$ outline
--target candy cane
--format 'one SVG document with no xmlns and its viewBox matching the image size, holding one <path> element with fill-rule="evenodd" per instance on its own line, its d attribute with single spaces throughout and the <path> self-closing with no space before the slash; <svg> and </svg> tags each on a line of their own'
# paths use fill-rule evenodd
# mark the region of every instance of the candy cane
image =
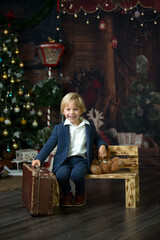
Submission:
<svg viewBox="0 0 160 240">
<path fill-rule="evenodd" d="M 50 105 L 47 110 L 47 127 L 50 128 Z"/>
</svg>

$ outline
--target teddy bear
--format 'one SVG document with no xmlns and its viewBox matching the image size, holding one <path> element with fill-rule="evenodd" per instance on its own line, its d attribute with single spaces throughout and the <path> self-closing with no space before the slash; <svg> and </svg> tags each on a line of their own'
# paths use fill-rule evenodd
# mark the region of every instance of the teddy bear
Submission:
<svg viewBox="0 0 160 240">
<path fill-rule="evenodd" d="M 115 172 L 124 167 L 125 165 L 124 161 L 118 157 L 114 157 L 112 158 L 99 160 L 95 159 L 92 162 L 90 168 L 90 170 L 92 173 L 97 175 L 106 173 Z"/>
</svg>

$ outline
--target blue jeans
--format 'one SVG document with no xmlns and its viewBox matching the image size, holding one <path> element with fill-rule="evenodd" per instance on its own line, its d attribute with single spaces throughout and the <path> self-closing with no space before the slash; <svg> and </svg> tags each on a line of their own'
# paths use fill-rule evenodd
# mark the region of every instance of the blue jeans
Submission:
<svg viewBox="0 0 160 240">
<path fill-rule="evenodd" d="M 84 194 L 85 192 L 85 175 L 87 174 L 88 170 L 87 163 L 87 159 L 84 158 L 79 156 L 74 156 L 66 159 L 64 162 L 58 169 L 55 173 L 60 187 L 61 188 L 64 195 L 68 195 L 71 190 L 70 181 L 71 178 L 74 183 L 76 192 L 78 194 Z"/>
</svg>

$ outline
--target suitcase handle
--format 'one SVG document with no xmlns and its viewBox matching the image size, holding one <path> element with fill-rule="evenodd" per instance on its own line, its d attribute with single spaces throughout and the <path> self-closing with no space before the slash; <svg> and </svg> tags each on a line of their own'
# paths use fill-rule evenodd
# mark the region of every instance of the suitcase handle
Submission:
<svg viewBox="0 0 160 240">
<path fill-rule="evenodd" d="M 38 170 L 40 170 L 40 165 L 39 167 L 37 163 L 34 167 L 35 168 Z"/>
</svg>

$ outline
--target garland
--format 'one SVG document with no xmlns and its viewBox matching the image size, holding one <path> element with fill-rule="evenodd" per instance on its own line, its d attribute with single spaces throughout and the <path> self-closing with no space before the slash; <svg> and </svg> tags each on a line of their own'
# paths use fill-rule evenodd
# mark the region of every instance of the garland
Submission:
<svg viewBox="0 0 160 240">
<path fill-rule="evenodd" d="M 46 0 L 44 4 L 41 9 L 30 18 L 22 22 L 18 21 L 14 21 L 12 22 L 14 26 L 14 28 L 17 32 L 18 31 L 24 30 L 24 29 L 32 26 L 35 25 L 46 16 L 51 9 L 51 6 L 52 8 L 54 2 L 56 2 L 56 0 Z M 0 14 L 0 23 L 3 24 L 7 24 L 8 22 L 8 21 L 5 16 L 1 16 Z"/>
</svg>

